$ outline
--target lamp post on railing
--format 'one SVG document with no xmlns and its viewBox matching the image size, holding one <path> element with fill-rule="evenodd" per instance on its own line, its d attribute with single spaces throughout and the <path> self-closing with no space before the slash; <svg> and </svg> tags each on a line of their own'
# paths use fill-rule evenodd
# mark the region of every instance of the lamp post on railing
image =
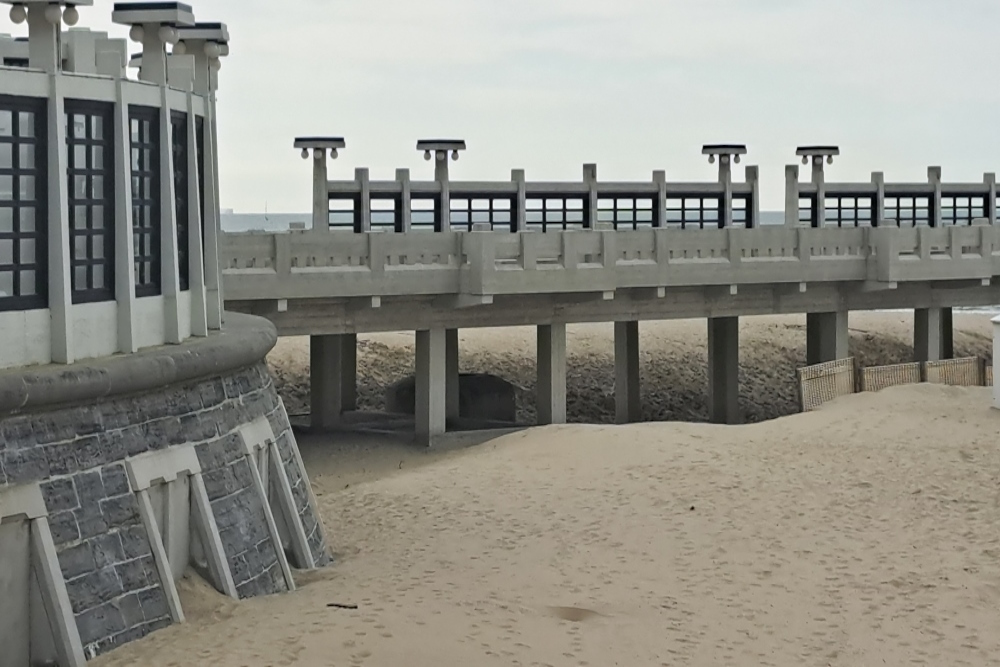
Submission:
<svg viewBox="0 0 1000 667">
<path fill-rule="evenodd" d="M 440 231 L 450 231 L 450 202 L 448 157 L 454 161 L 458 161 L 460 151 L 466 150 L 465 140 L 445 139 L 417 140 L 417 150 L 423 151 L 425 160 L 435 160 L 435 179 L 440 185 L 441 190 L 440 197 Z"/>
<path fill-rule="evenodd" d="M 345 148 L 346 143 L 343 137 L 299 137 L 294 140 L 294 148 L 301 149 L 302 159 L 308 159 L 312 154 L 313 160 L 313 232 L 329 232 L 329 208 L 330 202 L 328 186 L 327 154 L 332 159 L 337 159 L 339 149 Z"/>
<path fill-rule="evenodd" d="M 825 165 L 833 163 L 835 157 L 840 155 L 839 146 L 802 146 L 797 148 L 796 155 L 802 158 L 802 162 L 805 166 L 811 163 L 811 181 L 816 187 L 815 217 L 818 226 L 823 226 L 826 217 L 825 210 Z"/>
<path fill-rule="evenodd" d="M 722 208 L 720 221 L 720 227 L 732 227 L 732 164 L 740 162 L 741 156 L 747 153 L 746 145 L 739 144 L 710 144 L 702 146 L 702 155 L 708 155 L 710 164 L 718 161 L 719 182 L 724 186 L 724 192 L 721 204 Z"/>
<path fill-rule="evenodd" d="M 61 43 L 61 25 L 64 21 L 69 26 L 75 26 L 79 19 L 78 6 L 92 6 L 94 0 L 1 0 L 5 3 L 13 5 L 10 11 L 10 19 L 14 24 L 29 23 L 29 67 L 43 70 L 52 73 L 62 70 Z"/>
<path fill-rule="evenodd" d="M 166 44 L 176 45 L 181 37 L 178 28 L 195 26 L 195 19 L 191 7 L 183 3 L 169 2 L 167 3 L 132 3 L 117 5 L 112 15 L 112 21 L 117 24 L 131 26 L 129 35 L 132 40 L 143 45 L 143 49 L 139 75 L 140 80 L 166 86 L 168 79 Z"/>
</svg>

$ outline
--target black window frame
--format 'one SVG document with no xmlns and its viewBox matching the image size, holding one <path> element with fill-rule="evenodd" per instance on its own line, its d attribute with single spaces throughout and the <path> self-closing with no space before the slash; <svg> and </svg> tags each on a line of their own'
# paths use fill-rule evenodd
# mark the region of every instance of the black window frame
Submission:
<svg viewBox="0 0 1000 667">
<path fill-rule="evenodd" d="M 64 111 L 67 148 L 67 196 L 69 204 L 70 276 L 72 303 L 79 304 L 112 301 L 116 300 L 115 265 L 115 147 L 114 103 L 88 100 L 66 99 Z M 73 119 L 77 115 L 88 117 L 86 137 L 76 137 Z M 95 147 L 102 148 L 102 167 L 98 169 L 92 166 Z M 85 146 L 85 164 L 82 168 L 76 164 L 76 150 Z M 76 182 L 79 177 L 84 178 L 86 197 L 77 196 Z M 93 118 L 101 118 L 102 130 L 100 138 L 93 138 L 94 129 Z M 95 227 L 95 211 L 98 206 L 103 207 L 102 228 Z M 101 196 L 94 196 L 94 179 L 99 176 L 102 180 Z M 85 286 L 81 287 L 77 277 L 79 268 L 85 271 Z M 85 257 L 78 257 L 77 250 L 80 240 L 84 239 Z M 95 286 L 95 276 L 99 267 L 103 276 L 102 285 Z M 86 211 L 86 221 L 80 222 L 76 217 L 82 208 Z M 100 246 L 102 257 L 94 256 Z"/>
<path fill-rule="evenodd" d="M 205 251 L 205 244 L 206 222 L 209 219 L 207 214 L 205 174 L 205 116 L 195 115 L 195 124 L 196 157 L 198 173 L 199 201 L 201 212 L 200 229 L 202 244 L 203 263 L 207 266 L 207 257 Z"/>
<path fill-rule="evenodd" d="M 589 229 L 591 220 L 590 209 L 590 200 L 588 194 L 537 194 L 527 193 L 525 199 L 525 230 L 535 229 L 546 233 L 550 227 L 558 231 L 578 230 Z"/>
<path fill-rule="evenodd" d="M 659 220 L 660 209 L 658 196 L 654 194 L 599 194 L 598 201 L 597 221 L 601 223 L 611 223 L 615 230 L 624 229 L 639 230 L 659 227 L 662 221 Z"/>
<path fill-rule="evenodd" d="M 190 290 L 190 204 L 188 180 L 189 175 L 188 162 L 189 153 L 188 146 L 188 115 L 185 111 L 171 110 L 170 115 L 174 187 L 174 207 L 176 227 L 177 272 L 179 289 L 182 292 Z"/>
<path fill-rule="evenodd" d="M 666 218 L 663 222 L 663 227 L 686 229 L 690 227 L 700 229 L 724 229 L 725 223 L 722 206 L 723 194 L 675 193 L 668 193 L 665 204 Z M 708 216 L 705 212 L 715 212 L 715 217 Z M 705 205 L 712 202 L 716 203 L 714 207 Z M 680 218 L 675 220 L 675 214 L 680 214 Z M 675 202 L 680 202 L 678 206 Z"/>
<path fill-rule="evenodd" d="M 856 193 L 846 193 L 826 194 L 824 200 L 824 226 L 849 227 L 876 227 L 878 223 L 876 216 L 876 195 L 872 193 L 854 192 Z"/>
<path fill-rule="evenodd" d="M 508 195 L 469 193 L 456 194 L 452 193 L 449 200 L 450 213 L 449 220 L 452 230 L 472 231 L 473 225 L 478 224 L 489 224 L 492 230 L 501 229 L 515 231 L 516 223 L 516 197 Z"/>
<path fill-rule="evenodd" d="M 129 105 L 129 123 L 131 166 L 131 194 L 136 298 L 162 295 L 162 204 L 160 156 L 160 109 L 153 107 Z"/>
<path fill-rule="evenodd" d="M 13 290 L 12 296 L 0 296 L 0 312 L 23 311 L 48 308 L 48 135 L 48 99 L 0 95 L 0 110 L 11 114 L 11 136 L 0 136 L 0 144 L 10 145 L 11 168 L 0 168 L 0 177 L 9 176 L 11 180 L 11 199 L 0 201 L 0 208 L 11 209 L 11 226 L 9 232 L 0 227 L 0 241 L 11 241 L 11 264 L 0 264 L 0 273 L 10 273 Z M 29 203 L 21 200 L 21 177 L 34 177 L 35 198 Z M 34 168 L 21 168 L 21 147 L 25 145 L 34 145 Z M 32 137 L 21 136 L 20 126 L 23 121 L 23 114 L 34 114 Z M 34 272 L 34 294 L 22 295 L 22 274 Z M 33 231 L 22 230 L 22 210 L 34 209 Z M 21 255 L 24 242 L 34 241 L 33 262 L 25 263 Z"/>
<path fill-rule="evenodd" d="M 941 196 L 940 218 L 939 222 L 940 226 L 971 226 L 974 220 L 988 217 L 988 194 L 975 194 L 957 193 L 945 191 Z"/>
<path fill-rule="evenodd" d="M 886 225 L 892 222 L 898 227 L 937 226 L 936 213 L 934 209 L 932 196 L 925 194 L 915 194 L 886 191 L 883 201 L 883 214 L 882 219 Z M 921 214 L 922 210 L 926 214 Z M 922 202 L 923 206 L 918 205 Z"/>
</svg>

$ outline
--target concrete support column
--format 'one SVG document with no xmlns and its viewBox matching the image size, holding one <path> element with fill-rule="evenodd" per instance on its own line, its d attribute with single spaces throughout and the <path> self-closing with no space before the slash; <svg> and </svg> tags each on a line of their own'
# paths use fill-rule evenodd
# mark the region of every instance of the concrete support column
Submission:
<svg viewBox="0 0 1000 667">
<path fill-rule="evenodd" d="M 446 433 L 446 377 L 447 335 L 444 329 L 416 331 L 415 435 L 418 442 L 428 446 L 432 445 L 435 437 Z"/>
<path fill-rule="evenodd" d="M 639 321 L 615 322 L 615 385 L 616 419 L 619 424 L 638 422 L 641 416 L 639 357 Z"/>
<path fill-rule="evenodd" d="M 327 429 L 341 422 L 344 413 L 356 410 L 357 406 L 356 352 L 357 342 L 355 333 L 341 335 L 315 335 L 310 337 L 311 426 L 317 430 Z"/>
<path fill-rule="evenodd" d="M 738 399 L 739 393 L 739 317 L 722 317 L 708 319 L 708 347 L 709 405 L 710 419 L 713 423 L 726 424 L 736 424 L 741 422 Z"/>
<path fill-rule="evenodd" d="M 537 327 L 537 378 L 536 401 L 537 421 L 539 425 L 564 424 L 567 420 L 567 400 L 566 377 L 567 366 L 566 355 L 566 324 L 551 324 Z"/>
<path fill-rule="evenodd" d="M 811 365 L 848 358 L 849 352 L 848 311 L 843 311 L 823 313 L 807 313 L 807 364 Z"/>
<path fill-rule="evenodd" d="M 456 420 L 460 417 L 460 381 L 459 358 L 459 331 L 455 329 L 449 329 L 445 331 L 446 345 L 446 416 L 449 421 Z"/>
<path fill-rule="evenodd" d="M 953 308 L 941 308 L 942 338 L 942 359 L 946 360 L 955 358 L 954 345 Z"/>
<path fill-rule="evenodd" d="M 930 308 L 928 309 L 916 309 L 914 315 L 914 359 L 919 362 L 938 361 L 942 359 L 943 346 L 942 341 L 942 308 Z"/>
</svg>

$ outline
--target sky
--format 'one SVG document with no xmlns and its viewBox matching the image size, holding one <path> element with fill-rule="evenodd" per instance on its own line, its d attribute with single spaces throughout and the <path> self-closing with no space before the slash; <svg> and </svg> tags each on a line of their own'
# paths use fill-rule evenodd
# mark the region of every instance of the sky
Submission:
<svg viewBox="0 0 1000 667">
<path fill-rule="evenodd" d="M 525 169 L 528 180 L 580 180 L 584 163 L 597 163 L 599 180 L 650 180 L 653 169 L 665 169 L 669 181 L 713 180 L 717 172 L 699 152 L 704 143 L 746 143 L 749 151 L 744 163 L 760 166 L 762 209 L 783 207 L 784 165 L 796 163 L 795 147 L 802 144 L 837 144 L 843 154 L 827 171 L 827 181 L 869 181 L 872 171 L 883 171 L 888 182 L 925 181 L 928 165 L 942 165 L 945 181 L 981 181 L 984 171 L 1000 171 L 1000 39 L 1000 2 L 988 0 L 194 0 L 197 20 L 228 23 L 232 50 L 220 73 L 219 118 L 222 206 L 242 212 L 303 212 L 310 208 L 311 168 L 292 147 L 294 136 L 344 135 L 348 146 L 330 166 L 331 179 L 352 179 L 355 167 L 370 167 L 373 180 L 392 179 L 395 168 L 408 166 L 414 179 L 432 179 L 433 168 L 415 149 L 416 139 L 441 137 L 466 139 L 468 150 L 450 169 L 454 180 L 505 180 L 513 167 Z M 125 37 L 127 30 L 110 24 L 111 0 L 95 0 L 94 6 L 81 8 L 81 24 Z M 21 32 L 3 16 L 0 32 Z"/>
</svg>

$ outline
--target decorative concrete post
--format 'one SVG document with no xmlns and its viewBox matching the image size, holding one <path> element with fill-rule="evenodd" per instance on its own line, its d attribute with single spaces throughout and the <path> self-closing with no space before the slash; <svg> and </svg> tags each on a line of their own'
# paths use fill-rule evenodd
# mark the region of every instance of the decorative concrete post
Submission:
<svg viewBox="0 0 1000 667">
<path fill-rule="evenodd" d="M 458 161 L 460 151 L 466 150 L 465 140 L 430 139 L 417 141 L 417 149 L 423 151 L 425 159 L 429 161 L 433 158 L 435 163 L 435 179 L 440 186 L 438 231 L 451 231 L 449 175 L 449 154 L 453 161 Z M 446 351 L 445 355 L 446 417 L 453 420 L 459 417 L 460 372 L 459 365 L 459 341 L 458 330 L 453 329 L 444 331 Z"/>
<path fill-rule="evenodd" d="M 587 187 L 587 195 L 583 225 L 587 229 L 598 229 L 599 213 L 598 187 L 597 184 L 597 164 L 584 164 L 582 174 L 584 183 Z"/>
<path fill-rule="evenodd" d="M 418 151 L 423 151 L 425 160 L 429 161 L 433 158 L 435 162 L 435 179 L 440 185 L 440 217 L 436 231 L 450 231 L 450 203 L 448 157 L 454 161 L 458 161 L 460 151 L 466 150 L 466 144 L 464 140 L 445 139 L 430 139 L 428 140 L 418 140 L 416 147 Z"/>
<path fill-rule="evenodd" d="M 928 183 L 933 187 L 933 192 L 929 206 L 929 218 L 928 222 L 930 227 L 937 227 L 941 224 L 942 182 L 942 168 L 937 166 L 928 167 Z"/>
<path fill-rule="evenodd" d="M 825 200 L 825 181 L 824 164 L 832 164 L 835 156 L 840 155 L 839 146 L 802 146 L 796 149 L 796 155 L 801 157 L 804 165 L 812 164 L 811 181 L 816 187 L 815 217 L 817 226 L 822 227 L 826 225 Z"/>
<path fill-rule="evenodd" d="M 79 19 L 78 6 L 93 6 L 93 0 L 17 0 L 13 2 L 4 0 L 13 6 L 10 11 L 10 20 L 17 25 L 27 21 L 29 29 L 28 59 L 30 68 L 39 69 L 51 74 L 59 73 L 62 69 L 62 34 L 61 25 L 64 21 L 70 27 L 75 26 Z"/>
<path fill-rule="evenodd" d="M 986 173 L 984 176 L 984 181 L 988 189 L 986 203 L 986 209 L 984 213 L 989 225 L 996 225 L 998 214 L 996 203 L 997 203 L 997 186 L 995 173 Z"/>
<path fill-rule="evenodd" d="M 117 24 L 131 26 L 129 35 L 132 40 L 143 44 L 142 59 L 139 75 L 140 80 L 164 86 L 168 83 L 166 44 L 176 45 L 180 38 L 178 27 L 191 27 L 195 25 L 195 19 L 190 7 L 180 3 L 134 3 L 117 6 L 112 15 L 112 21 Z"/>
<path fill-rule="evenodd" d="M 343 137 L 299 137 L 294 140 L 294 147 L 301 150 L 302 159 L 310 158 L 310 151 L 313 158 L 313 214 L 312 229 L 313 233 L 328 233 L 330 225 L 327 156 L 328 152 L 331 159 L 338 159 L 338 150 L 344 148 L 346 144 Z"/>
<path fill-rule="evenodd" d="M 792 227 L 796 227 L 800 225 L 799 212 L 799 169 L 798 165 L 786 165 L 785 170 L 785 226 Z"/>
<path fill-rule="evenodd" d="M 871 176 L 871 181 L 875 187 L 875 191 L 872 202 L 872 216 L 871 223 L 873 227 L 878 227 L 883 226 L 884 220 L 885 182 L 883 172 L 873 172 Z"/>
<path fill-rule="evenodd" d="M 516 184 L 517 190 L 516 198 L 514 201 L 514 209 L 511 213 L 513 231 L 518 232 L 526 231 L 526 190 L 525 171 L 522 169 L 512 169 L 511 174 L 511 181 Z"/>
<path fill-rule="evenodd" d="M 728 228 L 732 226 L 732 163 L 739 164 L 741 155 L 747 154 L 747 146 L 740 144 L 709 144 L 702 147 L 702 155 L 709 155 L 709 163 L 713 164 L 718 161 L 719 182 L 723 187 L 723 193 L 721 203 L 721 207 L 718 224 L 719 228 Z"/>
</svg>

